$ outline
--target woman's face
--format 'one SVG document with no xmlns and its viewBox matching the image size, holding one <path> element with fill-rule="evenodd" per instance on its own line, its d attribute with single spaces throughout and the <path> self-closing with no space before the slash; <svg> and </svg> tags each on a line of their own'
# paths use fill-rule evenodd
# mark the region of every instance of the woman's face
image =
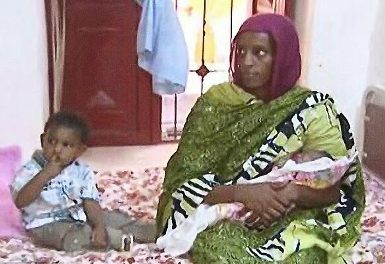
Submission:
<svg viewBox="0 0 385 264">
<path fill-rule="evenodd" d="M 272 41 L 269 35 L 266 33 L 244 32 L 236 38 L 236 68 L 238 81 L 236 80 L 237 84 L 247 91 L 253 94 L 262 96 L 267 92 L 265 89 L 271 79 L 274 55 L 274 51 Z"/>
</svg>

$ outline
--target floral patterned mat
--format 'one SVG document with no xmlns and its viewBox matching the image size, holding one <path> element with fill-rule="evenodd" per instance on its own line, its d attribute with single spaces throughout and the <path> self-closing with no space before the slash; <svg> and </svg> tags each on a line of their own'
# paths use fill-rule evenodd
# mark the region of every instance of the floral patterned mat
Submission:
<svg viewBox="0 0 385 264">
<path fill-rule="evenodd" d="M 357 244 L 352 251 L 352 257 L 353 263 L 363 264 L 380 263 L 385 263 L 385 182 L 380 180 L 374 176 L 370 176 L 370 173 L 365 173 L 366 199 L 366 207 L 362 219 L 362 232 L 361 237 Z"/>
<path fill-rule="evenodd" d="M 36 247 L 27 239 L 23 240 L 17 239 L 2 239 L 0 243 L 0 263 L 45 263 L 88 263 L 149 263 L 163 263 L 167 264 L 178 263 L 182 264 L 190 263 L 187 259 L 173 258 L 156 249 L 155 244 L 135 244 L 131 253 L 114 251 L 100 252 L 88 251 L 84 253 L 68 253 Z M 156 208 L 161 190 L 161 185 L 164 175 L 164 168 L 151 168 L 140 172 L 124 171 L 113 173 L 101 173 L 97 175 L 99 188 L 101 193 L 102 207 L 111 210 L 119 210 L 144 221 L 155 221 Z M 367 206 L 362 220 L 363 226 L 363 233 L 360 240 L 352 251 L 353 262 L 358 264 L 385 263 L 385 184 L 366 174 Z"/>
</svg>

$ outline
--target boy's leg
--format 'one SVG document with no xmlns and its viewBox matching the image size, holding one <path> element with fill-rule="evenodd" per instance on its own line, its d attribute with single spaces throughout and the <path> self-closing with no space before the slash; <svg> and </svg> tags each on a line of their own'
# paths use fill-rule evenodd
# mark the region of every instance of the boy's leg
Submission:
<svg viewBox="0 0 385 264">
<path fill-rule="evenodd" d="M 92 247 L 91 242 L 92 230 L 90 226 L 86 223 L 74 223 L 64 236 L 62 242 L 62 250 L 69 252 L 76 251 L 91 249 Z"/>
<path fill-rule="evenodd" d="M 53 248 L 59 250 L 63 250 L 63 239 L 74 224 L 69 222 L 53 222 L 55 223 L 50 223 L 39 227 L 28 230 L 28 234 L 33 240 L 36 244 L 44 247 Z"/>
<path fill-rule="evenodd" d="M 134 236 L 134 241 L 140 243 L 153 243 L 155 242 L 156 234 L 156 227 L 155 223 L 134 222 L 122 228 L 121 231 L 126 234 L 130 234 Z"/>
<path fill-rule="evenodd" d="M 126 214 L 118 211 L 119 210 L 108 211 L 110 210 L 104 210 L 103 209 L 106 226 L 110 227 L 114 229 L 120 229 L 125 226 L 129 225 L 135 222 L 137 221 L 133 218 L 132 218 Z"/>
<path fill-rule="evenodd" d="M 68 252 L 91 249 L 92 247 L 91 243 L 92 229 L 88 224 L 84 223 L 58 222 L 48 224 L 29 230 L 28 233 L 36 244 L 44 247 L 53 248 L 57 250 L 62 250 Z M 116 250 L 128 250 L 131 242 L 129 237 L 125 236 L 121 230 L 107 227 L 107 229 L 109 240 L 109 248 L 112 248 Z"/>
<path fill-rule="evenodd" d="M 134 241 L 131 241 L 130 236 L 127 235 L 122 232 L 121 230 L 112 228 L 111 227 L 107 227 L 107 231 L 109 238 L 109 248 L 111 248 L 118 251 L 129 251 L 130 249 L 131 243 Z"/>
<path fill-rule="evenodd" d="M 105 210 L 105 221 L 107 226 L 111 228 L 121 230 L 123 234 L 128 234 L 134 236 L 135 242 L 144 243 L 152 243 L 155 241 L 156 231 L 156 227 L 155 223 L 149 223 L 141 222 L 130 217 L 126 214 L 122 213 L 118 211 L 109 211 Z"/>
<path fill-rule="evenodd" d="M 91 237 L 92 235 L 92 229 L 89 224 L 83 223 L 78 223 L 68 230 L 67 234 L 65 236 L 64 235 L 62 249 L 68 252 L 83 250 L 92 249 Z M 108 234 L 108 240 L 109 238 L 107 249 L 111 248 L 119 251 L 124 250 L 130 246 L 129 241 L 125 240 L 124 241 L 125 237 L 121 230 L 111 228 L 107 227 L 106 229 Z M 127 246 L 125 245 L 125 241 L 127 244 Z"/>
</svg>

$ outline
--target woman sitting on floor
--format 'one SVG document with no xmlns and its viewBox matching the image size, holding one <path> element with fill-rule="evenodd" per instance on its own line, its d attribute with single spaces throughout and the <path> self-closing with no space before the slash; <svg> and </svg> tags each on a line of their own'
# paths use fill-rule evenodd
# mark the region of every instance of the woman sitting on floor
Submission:
<svg viewBox="0 0 385 264">
<path fill-rule="evenodd" d="M 281 261 L 285 263 L 346 263 L 348 258 L 346 253 L 356 242 L 360 233 L 360 219 L 364 205 L 364 189 L 360 164 L 356 158 L 340 181 L 333 185 L 322 189 L 315 189 L 291 182 L 283 185 L 275 185 L 271 183 L 238 184 L 264 175 L 270 171 L 274 162 L 294 152 L 312 150 L 327 152 L 332 158 L 351 157 L 356 153 L 353 139 L 347 119 L 338 112 L 331 97 L 296 85 L 300 74 L 301 62 L 298 37 L 293 23 L 281 15 L 265 14 L 251 17 L 244 22 L 234 39 L 231 51 L 231 60 L 233 81 L 216 85 L 198 99 L 187 120 L 177 152 L 171 158 L 167 166 L 163 192 L 158 206 L 157 221 L 159 235 L 164 235 L 183 223 L 191 216 L 199 205 L 205 203 L 209 205 L 238 202 L 244 205 L 243 214 L 248 214 L 245 224 L 223 220 L 199 234 L 190 252 L 193 263 L 260 263 Z"/>
</svg>

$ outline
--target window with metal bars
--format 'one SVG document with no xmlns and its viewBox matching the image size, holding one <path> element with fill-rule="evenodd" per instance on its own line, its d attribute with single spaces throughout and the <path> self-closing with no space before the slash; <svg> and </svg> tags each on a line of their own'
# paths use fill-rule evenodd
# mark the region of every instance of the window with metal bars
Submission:
<svg viewBox="0 0 385 264">
<path fill-rule="evenodd" d="M 198 97 L 208 90 L 213 85 L 229 80 L 229 58 L 231 42 L 234 35 L 244 20 L 253 13 L 262 12 L 267 12 L 284 13 L 291 12 L 289 6 L 285 6 L 285 0 L 174 0 L 177 12 L 185 37 L 189 52 L 189 57 L 190 67 L 186 89 L 184 93 L 180 94 L 162 96 L 162 141 L 175 141 L 179 139 L 187 116 Z"/>
</svg>

